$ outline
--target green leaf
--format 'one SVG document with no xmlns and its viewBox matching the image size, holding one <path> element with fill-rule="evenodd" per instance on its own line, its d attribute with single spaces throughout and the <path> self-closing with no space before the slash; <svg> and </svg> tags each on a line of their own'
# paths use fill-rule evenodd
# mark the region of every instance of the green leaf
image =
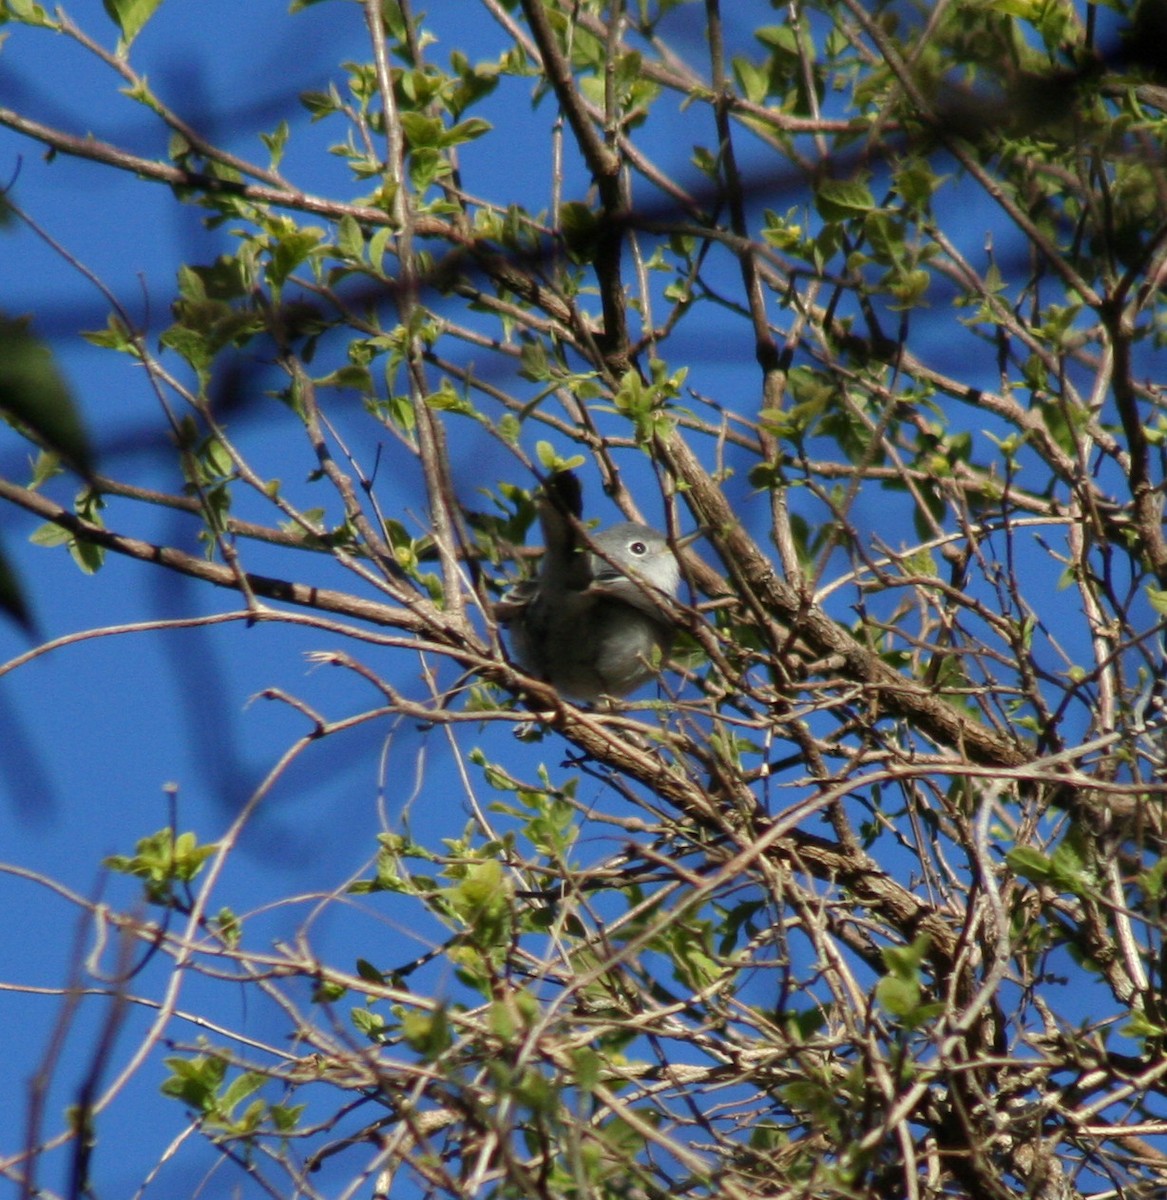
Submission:
<svg viewBox="0 0 1167 1200">
<path fill-rule="evenodd" d="M 243 1100 L 251 1096 L 262 1087 L 265 1082 L 265 1076 L 252 1072 L 244 1072 L 238 1076 L 228 1085 L 219 1101 L 218 1107 L 222 1117 L 229 1117 L 236 1106 Z"/>
<path fill-rule="evenodd" d="M 433 149 L 440 147 L 443 141 L 445 130 L 440 118 L 428 117 L 416 112 L 404 112 L 400 116 L 401 125 L 411 150 L 415 151 L 428 148 Z"/>
<path fill-rule="evenodd" d="M 509 893 L 505 883 L 501 864 L 496 860 L 490 859 L 476 864 L 467 871 L 465 877 L 457 887 L 450 889 L 448 893 L 455 908 L 471 920 L 482 914 L 493 914 L 506 907 Z"/>
<path fill-rule="evenodd" d="M 511 445 L 517 445 L 521 430 L 520 421 L 512 414 L 507 413 L 502 415 L 497 422 L 496 430 L 501 439 Z"/>
<path fill-rule="evenodd" d="M 346 994 L 348 989 L 344 986 L 332 981 L 324 980 L 318 983 L 312 995 L 312 1002 L 317 1003 L 333 1003 L 341 998 Z"/>
<path fill-rule="evenodd" d="M 880 953 L 892 977 L 907 981 L 914 981 L 918 978 L 919 970 L 931 945 L 931 939 L 926 935 L 920 935 L 908 946 L 889 946 L 882 949 Z"/>
<path fill-rule="evenodd" d="M 0 546 L 0 609 L 30 634 L 35 634 L 35 624 L 29 607 L 26 601 L 17 576 Z"/>
<path fill-rule="evenodd" d="M 173 1074 L 161 1084 L 161 1093 L 181 1100 L 196 1112 L 207 1113 L 215 1111 L 217 1092 L 226 1074 L 226 1061 L 216 1056 L 206 1057 L 201 1056 L 191 1059 L 172 1057 L 163 1061 Z"/>
<path fill-rule="evenodd" d="M 270 155 L 270 166 L 272 170 L 278 169 L 289 137 L 289 127 L 287 121 L 281 121 L 272 134 L 260 133 L 260 138 L 269 151 Z"/>
<path fill-rule="evenodd" d="M 343 103 L 338 93 L 333 89 L 327 92 L 322 92 L 309 90 L 300 94 L 299 98 L 300 102 L 309 113 L 312 121 L 319 120 L 343 109 Z"/>
<path fill-rule="evenodd" d="M 757 66 L 744 57 L 740 56 L 733 59 L 733 69 L 741 91 L 751 103 L 759 104 L 765 101 L 769 88 L 770 74 L 766 68 Z"/>
<path fill-rule="evenodd" d="M 442 1008 L 434 1012 L 413 1011 L 406 1013 L 402 1020 L 401 1027 L 404 1038 L 411 1048 L 429 1060 L 435 1059 L 453 1043 L 446 1015 Z"/>
<path fill-rule="evenodd" d="M 1053 873 L 1052 863 L 1046 855 L 1031 847 L 1021 846 L 1010 850 L 1006 855 L 1006 863 L 1016 874 L 1033 882 L 1039 883 L 1048 881 Z"/>
<path fill-rule="evenodd" d="M 132 332 L 117 315 L 110 313 L 104 330 L 81 331 L 81 336 L 91 344 L 106 349 L 116 350 L 122 352 L 132 352 L 134 348 Z"/>
<path fill-rule="evenodd" d="M 242 923 L 238 916 L 230 909 L 224 907 L 211 919 L 224 943 L 230 948 L 236 948 L 240 943 L 242 936 Z"/>
<path fill-rule="evenodd" d="M 71 534 L 61 526 L 51 522 L 46 522 L 40 526 L 30 535 L 29 540 L 31 544 L 49 548 L 68 544 L 71 539 Z"/>
<path fill-rule="evenodd" d="M 353 1010 L 351 1015 L 354 1026 L 368 1039 L 375 1042 L 383 1039 L 387 1026 L 384 1018 L 378 1013 L 366 1008 L 358 1008 Z"/>
<path fill-rule="evenodd" d="M 133 856 L 114 855 L 106 858 L 103 864 L 110 870 L 144 879 L 147 899 L 153 903 L 166 904 L 171 902 L 175 882 L 188 884 L 198 875 L 207 859 L 218 851 L 215 843 L 200 845 L 194 833 L 186 832 L 175 838 L 170 828 L 165 828 L 138 841 Z"/>
<path fill-rule="evenodd" d="M 272 249 L 270 265 L 267 274 L 270 281 L 275 285 L 283 284 L 291 272 L 307 259 L 324 238 L 324 231 L 317 227 L 305 227 L 301 228 L 284 226 L 278 232 L 278 239 Z"/>
<path fill-rule="evenodd" d="M 359 224 L 350 214 L 345 214 L 341 219 L 338 225 L 337 242 L 338 249 L 345 258 L 358 262 L 363 259 L 364 247 L 364 238 Z"/>
<path fill-rule="evenodd" d="M 902 1018 L 910 1016 L 918 1009 L 920 1000 L 920 986 L 916 981 L 900 979 L 892 976 L 886 976 L 877 983 L 875 993 L 877 1001 L 891 1015 Z"/>
<path fill-rule="evenodd" d="M 451 146 L 477 139 L 492 129 L 492 125 L 484 119 L 475 117 L 458 123 L 451 127 L 445 134 L 442 140 L 445 146 Z"/>
<path fill-rule="evenodd" d="M 37 441 L 44 444 L 82 474 L 90 475 L 93 468 L 93 458 L 88 441 L 68 388 L 47 347 L 30 333 L 24 321 L 0 317 L 0 413 L 18 426 L 25 426 Z"/>
<path fill-rule="evenodd" d="M 816 207 L 824 220 L 839 221 L 864 215 L 875 207 L 875 202 L 865 182 L 860 179 L 850 180 L 828 180 L 822 182 L 816 190 L 815 199 Z"/>
<path fill-rule="evenodd" d="M 575 455 L 565 459 L 558 455 L 551 443 L 541 440 L 536 443 L 536 455 L 544 469 L 550 473 L 573 470 L 583 465 L 585 460 L 582 455 Z"/>
<path fill-rule="evenodd" d="M 276 1130 L 282 1133 L 289 1133 L 296 1129 L 306 1108 L 306 1104 L 292 1105 L 275 1104 L 269 1107 L 269 1115 Z"/>
<path fill-rule="evenodd" d="M 424 400 L 427 406 L 436 411 L 444 411 L 455 412 L 465 415 L 474 415 L 474 409 L 472 403 L 465 397 L 456 392 L 452 384 L 448 379 L 444 379 L 441 383 L 438 390 L 427 395 Z"/>
<path fill-rule="evenodd" d="M 29 25 L 53 28 L 59 28 L 58 24 L 49 18 L 43 6 L 28 0 L 5 0 L 4 7 L 0 7 L 0 19 L 7 19 L 9 15 Z"/>
<path fill-rule="evenodd" d="M 1082 895 L 1093 889 L 1098 884 L 1092 865 L 1091 844 L 1088 835 L 1077 825 L 1072 825 L 1053 853 L 1051 860 L 1054 884 L 1071 894 Z"/>
<path fill-rule="evenodd" d="M 1167 859 L 1160 858 L 1153 867 L 1138 876 L 1136 882 L 1148 898 L 1154 901 L 1159 901 L 1167 891 Z"/>
<path fill-rule="evenodd" d="M 123 47 L 128 47 L 161 4 L 161 0 L 103 0 L 106 12 L 119 28 Z"/>
<path fill-rule="evenodd" d="M 569 202 L 562 205 L 560 221 L 560 231 L 569 254 L 576 263 L 588 263 L 594 258 L 598 244 L 601 222 L 599 217 L 586 204 L 579 202 Z"/>
<path fill-rule="evenodd" d="M 1151 1021 L 1146 1014 L 1138 1009 L 1134 1009 L 1130 1020 L 1122 1027 L 1121 1032 L 1124 1037 L 1135 1038 L 1162 1039 L 1167 1030 L 1163 1025 Z"/>
<path fill-rule="evenodd" d="M 363 958 L 358 958 L 355 965 L 358 976 L 365 981 L 381 985 L 385 982 L 385 975 L 373 965 Z"/>
<path fill-rule="evenodd" d="M 919 1027 L 942 1012 L 945 1005 L 940 1002 L 922 1003 L 924 989 L 921 980 L 921 968 L 931 944 L 931 939 L 926 935 L 920 935 L 908 946 L 887 946 L 880 951 L 889 973 L 877 983 L 875 993 L 877 1001 L 892 1016 L 897 1018 L 908 1028 Z"/>
<path fill-rule="evenodd" d="M 1148 586 L 1146 589 L 1147 596 L 1150 603 L 1155 612 L 1162 616 L 1167 616 L 1167 591 L 1161 590 Z"/>
</svg>

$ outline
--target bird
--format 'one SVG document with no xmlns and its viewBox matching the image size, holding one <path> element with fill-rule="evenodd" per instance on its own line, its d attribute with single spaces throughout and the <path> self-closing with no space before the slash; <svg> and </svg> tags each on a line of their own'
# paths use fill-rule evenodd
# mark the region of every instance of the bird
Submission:
<svg viewBox="0 0 1167 1200">
<path fill-rule="evenodd" d="M 674 626 L 663 599 L 675 600 L 680 582 L 680 566 L 663 533 L 641 523 L 621 522 L 596 534 L 586 534 L 578 524 L 582 515 L 582 490 L 578 479 L 570 469 L 552 472 L 539 492 L 537 511 L 545 543 L 537 577 L 514 585 L 500 600 L 495 613 L 509 629 L 514 656 L 520 666 L 571 699 L 588 702 L 623 697 L 652 678 L 673 644 Z"/>
</svg>

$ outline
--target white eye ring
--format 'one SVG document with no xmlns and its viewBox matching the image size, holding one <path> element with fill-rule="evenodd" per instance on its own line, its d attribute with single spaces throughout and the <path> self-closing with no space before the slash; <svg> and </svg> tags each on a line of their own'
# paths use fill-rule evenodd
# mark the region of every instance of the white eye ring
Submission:
<svg viewBox="0 0 1167 1200">
<path fill-rule="evenodd" d="M 647 545 L 642 541 L 635 541 L 630 543 L 628 548 L 631 553 L 637 556 L 642 556 L 647 553 Z"/>
</svg>

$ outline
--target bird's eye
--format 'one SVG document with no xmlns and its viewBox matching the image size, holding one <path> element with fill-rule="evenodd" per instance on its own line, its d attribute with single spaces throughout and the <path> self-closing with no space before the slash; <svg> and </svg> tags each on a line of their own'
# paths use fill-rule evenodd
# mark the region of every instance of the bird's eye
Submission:
<svg viewBox="0 0 1167 1200">
<path fill-rule="evenodd" d="M 628 548 L 633 555 L 642 556 L 647 553 L 647 545 L 642 541 L 633 541 Z"/>
</svg>

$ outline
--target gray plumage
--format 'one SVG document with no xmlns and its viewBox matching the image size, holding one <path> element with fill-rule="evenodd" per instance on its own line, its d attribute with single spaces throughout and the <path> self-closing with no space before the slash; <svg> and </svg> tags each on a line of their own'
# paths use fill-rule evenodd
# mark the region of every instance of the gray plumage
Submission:
<svg viewBox="0 0 1167 1200">
<path fill-rule="evenodd" d="M 551 477 L 538 505 L 545 546 L 538 577 L 512 588 L 499 605 L 499 618 L 509 625 L 515 657 L 523 669 L 549 683 L 566 696 L 593 702 L 603 695 L 621 697 L 650 679 L 673 643 L 673 624 L 655 595 L 676 596 L 680 579 L 678 563 L 663 535 L 646 525 L 624 522 L 586 538 L 570 520 L 580 514 L 579 484 L 569 471 Z"/>
</svg>

